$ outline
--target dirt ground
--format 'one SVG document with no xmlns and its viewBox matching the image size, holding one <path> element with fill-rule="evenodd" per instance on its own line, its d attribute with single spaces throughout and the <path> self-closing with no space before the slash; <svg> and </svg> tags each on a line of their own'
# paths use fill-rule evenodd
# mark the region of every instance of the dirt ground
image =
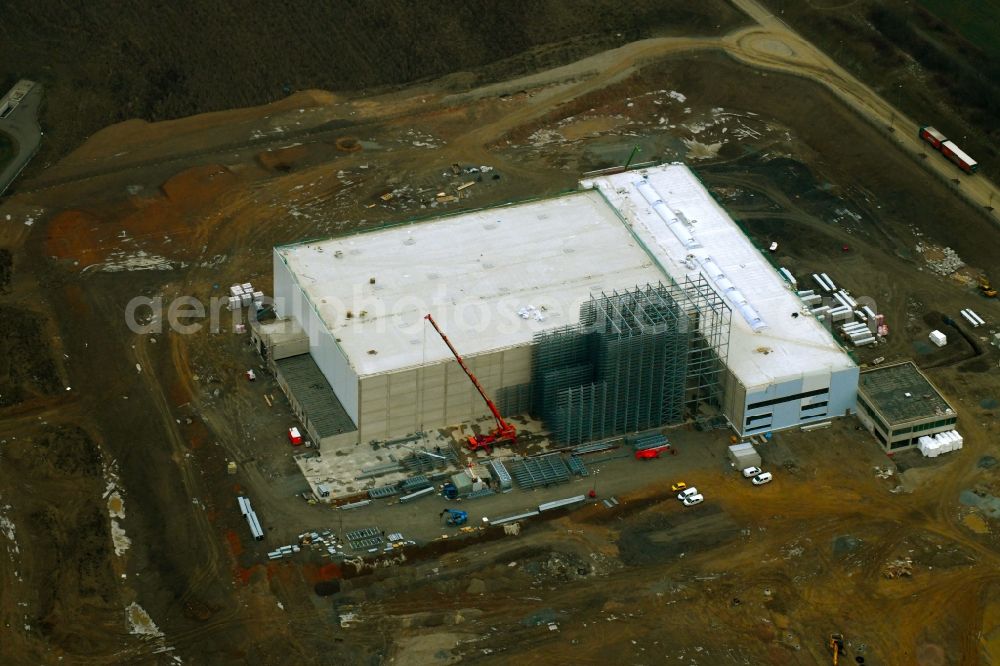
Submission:
<svg viewBox="0 0 1000 666">
<path fill-rule="evenodd" d="M 725 0 L 637 0 L 627 7 L 610 0 L 579 0 L 569 5 L 559 2 L 490 2 L 478 7 L 461 2 L 416 3 L 394 0 L 372 4 L 341 1 L 279 6 L 267 2 L 237 3 L 230 0 L 203 0 L 197 6 L 126 4 L 114 15 L 54 0 L 7 0 L 0 44 L 0 84 L 4 91 L 21 77 L 45 85 L 46 95 L 41 121 L 47 136 L 31 173 L 56 162 L 106 125 L 134 119 L 154 122 L 276 101 L 295 91 L 314 89 L 349 91 L 356 97 L 434 77 L 446 77 L 439 85 L 458 91 L 560 65 L 633 40 L 660 35 L 723 34 L 747 20 Z"/>
<path fill-rule="evenodd" d="M 667 53 L 605 52 L 582 64 L 459 93 L 440 80 L 376 96 L 347 98 L 312 90 L 269 105 L 151 124 L 128 122 L 107 128 L 0 204 L 0 247 L 11 250 L 0 299 L 6 330 L 0 413 L 0 609 L 3 663 L 456 663 L 556 663 L 815 664 L 828 660 L 825 642 L 831 631 L 845 633 L 851 663 L 938 665 L 1000 662 L 1000 517 L 991 508 L 1000 491 L 996 422 L 999 353 L 981 329 L 947 328 L 953 343 L 940 351 L 926 344 L 927 331 L 970 306 L 989 322 L 1000 322 L 1000 304 L 980 297 L 968 277 L 994 268 L 1000 244 L 993 222 L 826 89 L 808 79 L 743 65 L 702 38 L 669 42 Z M 685 160 L 761 247 L 778 241 L 774 259 L 803 279 L 816 270 L 877 303 L 891 330 L 886 344 L 856 352 L 860 364 L 914 358 L 959 409 L 965 449 L 931 461 L 910 453 L 888 459 L 852 417 L 813 433 L 779 433 L 761 452 L 776 482 L 756 489 L 723 463 L 728 433 L 675 430 L 680 456 L 647 464 L 628 459 L 604 464 L 588 483 L 619 506 L 594 505 L 523 526 L 519 536 L 494 529 L 474 539 L 427 542 L 442 531 L 434 501 L 346 513 L 306 504 L 294 495 L 304 488 L 281 432 L 295 420 L 271 377 L 245 383 L 242 372 L 260 363 L 225 315 L 221 331 L 132 333 L 122 319 L 132 297 L 222 297 L 234 281 L 271 285 L 271 246 L 455 210 L 556 193 L 573 187 L 582 172 L 623 162 L 636 144 L 643 160 Z M 376 567 L 336 566 L 312 553 L 269 563 L 264 553 L 307 529 L 372 526 L 406 532 L 421 543 L 402 560 Z M 234 498 L 243 491 L 252 497 L 269 536 L 263 544 L 250 540 Z M 706 492 L 706 503 L 684 510 L 666 490 L 681 475 Z M 542 495 L 515 492 L 469 510 L 496 515 L 538 502 Z M 493 167 L 449 204 L 434 196 L 470 179 L 451 172 L 451 164 Z M 948 247 L 966 266 L 939 274 Z M 562 497 L 588 488 L 585 479 L 544 497 Z"/>
</svg>

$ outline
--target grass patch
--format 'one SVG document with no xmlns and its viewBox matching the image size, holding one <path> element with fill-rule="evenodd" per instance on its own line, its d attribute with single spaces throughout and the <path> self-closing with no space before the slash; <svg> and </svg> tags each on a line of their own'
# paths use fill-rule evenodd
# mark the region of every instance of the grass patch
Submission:
<svg viewBox="0 0 1000 666">
<path fill-rule="evenodd" d="M 952 0 L 919 0 L 919 4 L 950 26 L 966 39 L 984 52 L 994 58 L 1000 58 L 1000 35 L 996 28 L 1000 23 L 1000 0 L 966 0 L 959 2 Z"/>
<path fill-rule="evenodd" d="M 15 150 L 13 140 L 4 133 L 0 132 L 0 169 L 1 171 L 14 156 Z"/>
</svg>

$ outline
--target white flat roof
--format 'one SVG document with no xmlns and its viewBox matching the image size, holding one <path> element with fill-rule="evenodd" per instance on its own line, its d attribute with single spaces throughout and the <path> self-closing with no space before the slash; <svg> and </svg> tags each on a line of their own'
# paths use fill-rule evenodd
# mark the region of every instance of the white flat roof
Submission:
<svg viewBox="0 0 1000 666">
<path fill-rule="evenodd" d="M 702 273 L 711 282 L 718 283 L 701 262 L 708 256 L 764 323 L 756 333 L 748 319 L 741 314 L 739 304 L 727 298 L 733 311 L 727 366 L 748 389 L 798 377 L 854 367 L 854 363 L 818 320 L 802 314 L 802 303 L 786 282 L 753 245 L 751 241 L 715 201 L 692 172 L 681 163 L 601 177 L 580 183 L 584 187 L 598 187 L 617 208 L 665 269 L 677 281 Z M 635 184 L 645 179 L 681 223 L 675 234 L 655 211 Z M 685 247 L 683 239 L 694 240 Z"/>
<path fill-rule="evenodd" d="M 276 248 L 329 329 L 334 333 L 358 376 L 367 376 L 451 358 L 450 352 L 422 317 L 429 311 L 464 357 L 529 343 L 536 332 L 579 322 L 579 305 L 597 293 L 663 281 L 663 274 L 598 192 L 581 192 L 533 202 L 499 207 L 343 237 Z"/>
<path fill-rule="evenodd" d="M 701 273 L 725 295 L 733 311 L 727 365 L 748 390 L 790 379 L 854 367 L 854 363 L 817 319 L 803 314 L 800 300 L 684 164 L 674 164 L 582 181 L 583 191 L 548 199 L 476 211 L 339 238 L 276 248 L 339 343 L 359 377 L 388 372 L 451 358 L 449 351 L 422 319 L 430 311 L 462 355 L 471 356 L 530 343 L 534 333 L 579 322 L 579 306 L 593 295 L 666 280 L 664 273 L 679 282 Z M 671 229 L 648 201 L 662 199 L 670 216 L 681 222 Z M 644 180 L 650 185 L 645 197 L 635 185 Z"/>
</svg>

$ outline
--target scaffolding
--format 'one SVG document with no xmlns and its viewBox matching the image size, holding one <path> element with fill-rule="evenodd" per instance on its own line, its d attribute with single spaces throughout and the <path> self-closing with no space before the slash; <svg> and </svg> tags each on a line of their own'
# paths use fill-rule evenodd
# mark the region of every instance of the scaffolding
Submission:
<svg viewBox="0 0 1000 666">
<path fill-rule="evenodd" d="M 730 308 L 702 276 L 684 282 L 639 286 L 631 290 L 595 296 L 581 306 L 580 323 L 534 336 L 531 409 L 542 418 L 556 440 L 570 445 L 705 417 L 702 405 L 721 405 L 724 363 L 729 345 Z"/>
</svg>

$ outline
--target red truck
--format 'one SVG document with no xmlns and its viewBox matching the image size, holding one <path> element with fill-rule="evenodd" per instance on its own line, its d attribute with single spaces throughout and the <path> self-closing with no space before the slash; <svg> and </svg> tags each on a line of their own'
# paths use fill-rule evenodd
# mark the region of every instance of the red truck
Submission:
<svg viewBox="0 0 1000 666">
<path fill-rule="evenodd" d="M 665 444 L 636 451 L 634 455 L 637 460 L 642 460 L 655 459 L 659 458 L 662 453 L 667 452 L 673 455 L 674 451 L 669 444 Z"/>
<path fill-rule="evenodd" d="M 936 150 L 940 150 L 942 145 L 947 139 L 945 135 L 931 126 L 922 126 L 919 131 L 919 137 L 923 140 L 931 144 Z"/>
<path fill-rule="evenodd" d="M 941 132 L 930 126 L 921 126 L 918 135 L 920 139 L 928 143 L 965 172 L 971 174 L 976 172 L 978 167 L 978 163 L 960 149 Z"/>
<path fill-rule="evenodd" d="M 951 141 L 945 141 L 941 146 L 940 151 L 951 161 L 964 171 L 970 174 L 974 173 L 978 167 L 978 163 L 960 149 Z"/>
</svg>

